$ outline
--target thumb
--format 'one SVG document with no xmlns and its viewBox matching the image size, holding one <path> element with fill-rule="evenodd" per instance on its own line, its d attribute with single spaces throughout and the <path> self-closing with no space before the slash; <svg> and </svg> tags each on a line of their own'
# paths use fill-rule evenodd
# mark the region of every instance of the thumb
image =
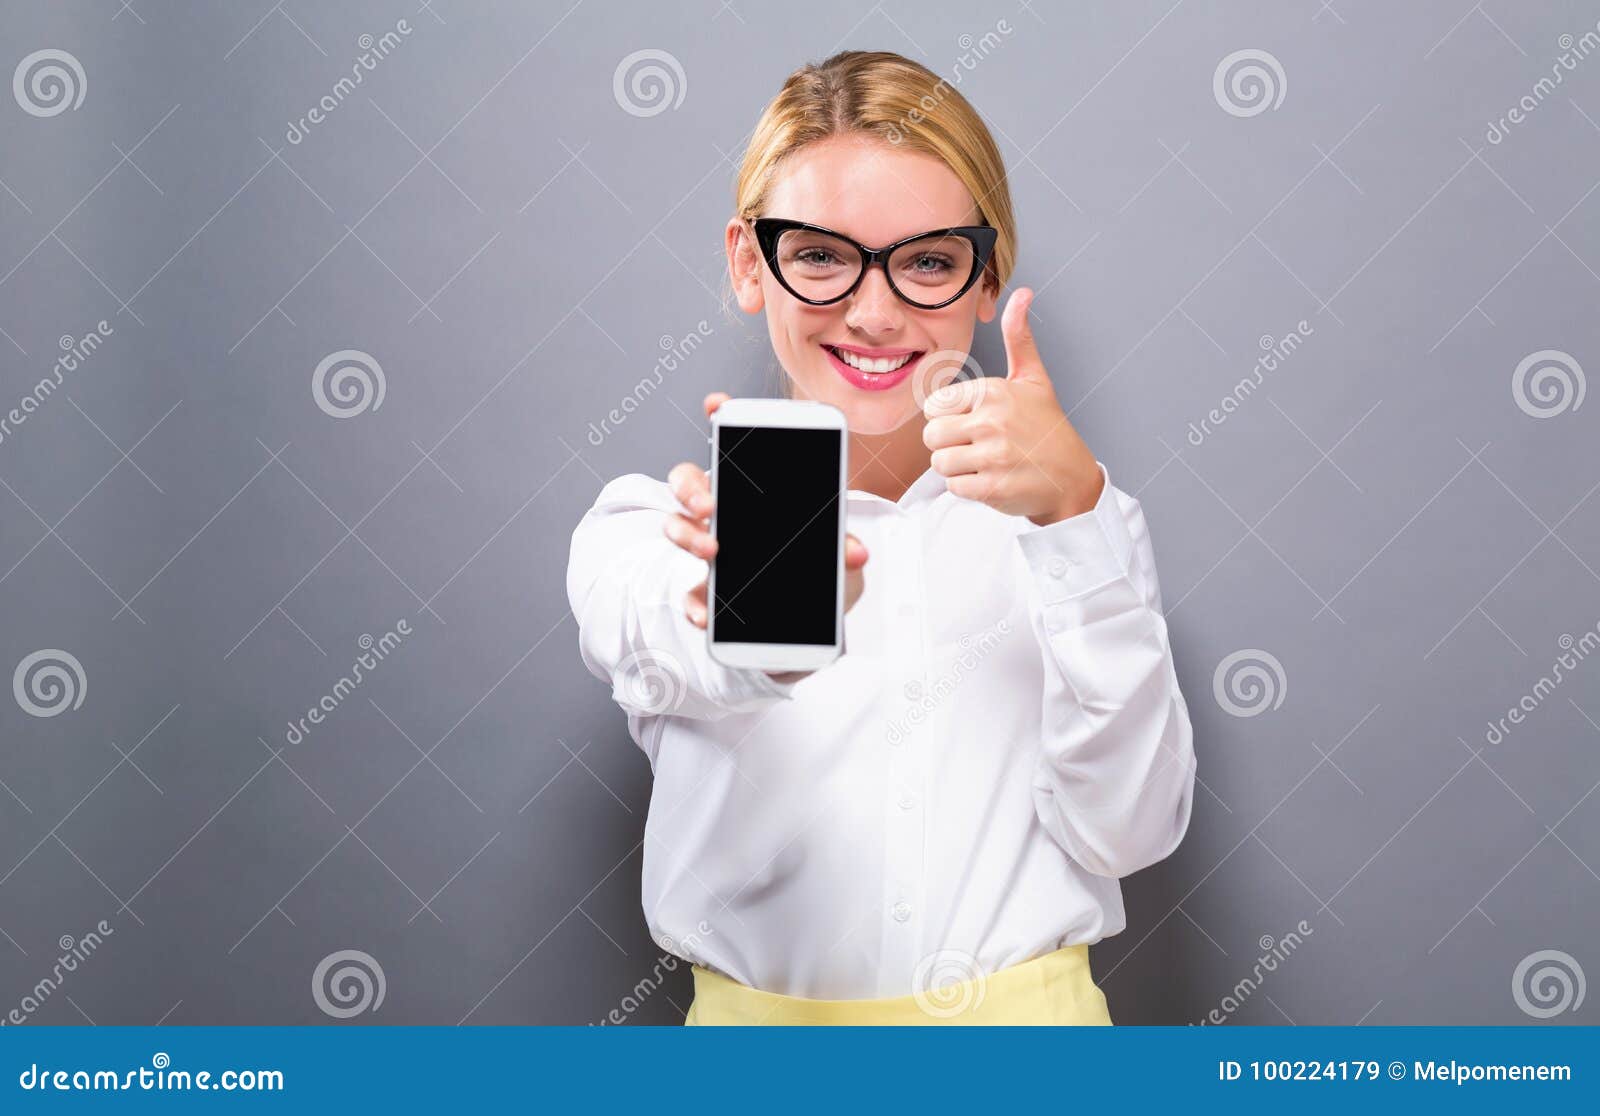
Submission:
<svg viewBox="0 0 1600 1116">
<path fill-rule="evenodd" d="M 1030 288 L 1023 287 L 1013 292 L 1004 309 L 1002 319 L 1002 331 L 1008 366 L 1007 379 L 1012 381 L 1049 379 L 1037 348 L 1028 318 L 1034 294 Z"/>
</svg>

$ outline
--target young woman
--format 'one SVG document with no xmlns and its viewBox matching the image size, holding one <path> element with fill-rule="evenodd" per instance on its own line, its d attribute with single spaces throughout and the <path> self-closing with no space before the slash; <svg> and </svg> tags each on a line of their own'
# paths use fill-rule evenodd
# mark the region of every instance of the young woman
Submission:
<svg viewBox="0 0 1600 1116">
<path fill-rule="evenodd" d="M 1065 416 L 1027 321 L 1031 290 L 1013 291 L 1001 322 L 1008 371 L 940 387 L 969 352 L 977 322 L 991 323 L 1017 254 L 1016 233 L 1001 155 L 979 116 L 949 83 L 896 54 L 847 52 L 793 73 L 762 116 L 744 158 L 725 235 L 729 276 L 741 310 L 762 313 L 793 395 L 839 407 L 850 429 L 845 654 L 818 672 L 776 675 L 718 664 L 706 649 L 710 484 L 698 463 L 679 463 L 662 481 L 633 473 L 608 483 L 574 534 L 567 582 L 585 663 L 611 686 L 655 772 L 645 836 L 643 906 L 654 937 L 695 966 L 690 1023 L 1110 1023 L 1105 999 L 1089 974 L 1087 946 L 1126 926 L 1118 879 L 1167 857 L 1185 835 L 1196 766 L 1187 709 L 1176 680 L 1146 523 L 1138 502 L 1117 489 Z M 703 401 L 708 416 L 728 397 L 718 392 Z"/>
</svg>

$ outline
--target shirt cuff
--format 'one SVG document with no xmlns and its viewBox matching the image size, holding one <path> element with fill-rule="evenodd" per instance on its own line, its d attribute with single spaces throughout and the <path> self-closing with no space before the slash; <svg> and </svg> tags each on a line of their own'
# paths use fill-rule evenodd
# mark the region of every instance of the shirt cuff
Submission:
<svg viewBox="0 0 1600 1116">
<path fill-rule="evenodd" d="M 1044 604 L 1049 605 L 1077 597 L 1127 575 L 1133 544 L 1105 465 L 1097 463 L 1105 483 L 1093 509 L 1055 523 L 1025 530 L 1017 536 L 1024 557 L 1032 571 Z"/>
</svg>

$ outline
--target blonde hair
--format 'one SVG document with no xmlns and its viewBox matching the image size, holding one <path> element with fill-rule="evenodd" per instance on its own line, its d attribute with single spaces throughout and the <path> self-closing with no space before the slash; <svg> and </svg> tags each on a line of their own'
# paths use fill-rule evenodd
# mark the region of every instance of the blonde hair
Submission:
<svg viewBox="0 0 1600 1116">
<path fill-rule="evenodd" d="M 980 221 L 995 227 L 995 246 L 981 280 L 999 294 L 1016 263 L 1016 225 L 1001 152 L 975 108 L 951 84 L 926 67 L 891 51 L 841 51 L 825 61 L 809 63 L 792 73 L 756 122 L 733 188 L 734 210 L 747 220 L 760 216 L 773 180 L 787 157 L 818 140 L 855 133 L 876 138 L 896 147 L 932 155 L 951 169 L 973 197 Z M 795 386 L 781 369 L 773 369 L 774 389 L 791 396 Z M 733 318 L 733 285 L 725 282 L 725 312 Z"/>
<path fill-rule="evenodd" d="M 859 134 L 874 136 L 896 147 L 923 152 L 939 159 L 958 176 L 976 202 L 981 221 L 995 228 L 998 235 L 983 281 L 998 292 L 1008 280 L 1016 259 L 1016 228 L 1003 160 L 990 132 L 974 108 L 949 82 L 917 63 L 892 52 L 847 51 L 797 69 L 766 108 L 752 133 L 734 188 L 737 215 L 749 219 L 760 215 L 776 172 L 785 159 L 811 142 L 838 135 Z"/>
</svg>

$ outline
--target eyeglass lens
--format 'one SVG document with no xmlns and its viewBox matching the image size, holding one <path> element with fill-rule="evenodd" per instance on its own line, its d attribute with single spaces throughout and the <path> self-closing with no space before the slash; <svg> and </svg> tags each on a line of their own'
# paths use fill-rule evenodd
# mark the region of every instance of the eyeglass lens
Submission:
<svg viewBox="0 0 1600 1116">
<path fill-rule="evenodd" d="M 891 284 L 907 301 L 932 306 L 953 298 L 967 282 L 973 271 L 975 252 L 972 242 L 957 235 L 937 235 L 917 239 L 894 250 L 887 262 Z M 862 271 L 862 256 L 850 242 L 827 234 L 803 229 L 787 229 L 780 235 L 775 256 L 783 279 L 796 293 L 807 299 L 826 300 L 838 298 L 851 288 Z"/>
</svg>

